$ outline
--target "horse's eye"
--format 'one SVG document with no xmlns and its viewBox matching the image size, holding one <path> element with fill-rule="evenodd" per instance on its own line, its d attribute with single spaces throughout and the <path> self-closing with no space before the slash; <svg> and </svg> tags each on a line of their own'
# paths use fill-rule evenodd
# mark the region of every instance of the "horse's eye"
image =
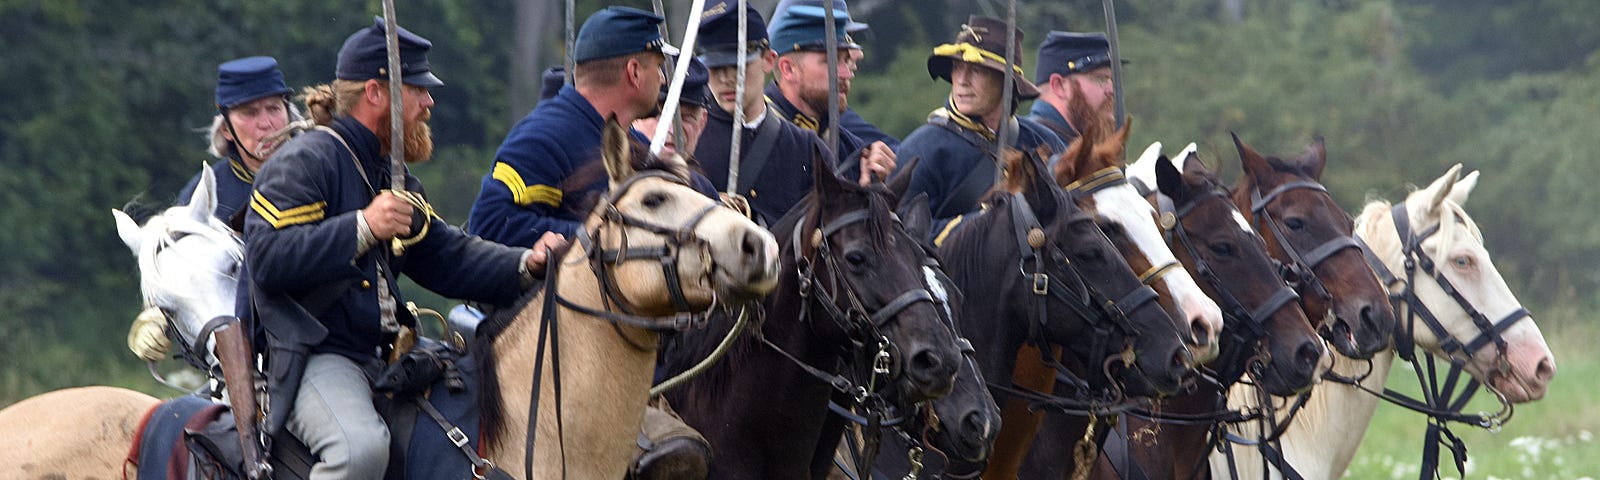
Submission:
<svg viewBox="0 0 1600 480">
<path fill-rule="evenodd" d="M 237 263 L 233 263 L 228 266 L 226 273 L 227 276 L 237 278 L 241 272 L 241 264 Z"/>
<path fill-rule="evenodd" d="M 1090 262 L 1094 262 L 1102 260 L 1104 255 L 1100 248 L 1088 248 L 1077 251 L 1075 255 L 1080 261 Z"/>
<path fill-rule="evenodd" d="M 666 195 L 658 192 L 651 192 L 644 197 L 641 202 L 645 207 L 654 209 L 662 205 L 667 199 Z"/>
<path fill-rule="evenodd" d="M 846 254 L 846 260 L 853 266 L 860 266 L 866 263 L 868 257 L 864 253 L 857 251 L 853 251 Z"/>
<path fill-rule="evenodd" d="M 1223 242 L 1209 244 L 1209 248 L 1212 253 L 1221 256 L 1233 256 L 1235 252 L 1235 248 L 1234 244 Z"/>
<path fill-rule="evenodd" d="M 1287 228 L 1297 231 L 1302 230 L 1305 226 L 1305 221 L 1298 217 L 1290 217 L 1285 219 L 1284 224 Z"/>
<path fill-rule="evenodd" d="M 1453 257 L 1452 262 L 1457 268 L 1462 269 L 1470 268 L 1475 264 L 1471 256 L 1464 255 Z"/>
</svg>

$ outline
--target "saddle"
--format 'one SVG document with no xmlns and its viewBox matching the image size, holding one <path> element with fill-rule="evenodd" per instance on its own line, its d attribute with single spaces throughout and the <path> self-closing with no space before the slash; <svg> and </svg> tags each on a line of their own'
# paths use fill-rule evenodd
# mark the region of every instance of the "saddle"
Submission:
<svg viewBox="0 0 1600 480">
<path fill-rule="evenodd" d="M 479 414 L 473 393 L 478 377 L 471 356 L 435 339 L 420 339 L 417 346 L 373 383 L 375 391 L 383 392 L 375 401 L 391 432 L 390 462 L 385 479 L 472 478 L 472 462 L 463 451 L 477 452 L 480 433 Z M 196 394 L 166 401 L 154 408 L 140 425 L 127 461 L 136 466 L 136 478 L 151 480 L 243 480 L 243 457 L 233 416 L 226 404 Z M 306 446 L 286 431 L 271 438 L 272 477 L 281 480 L 307 479 L 316 458 Z"/>
</svg>

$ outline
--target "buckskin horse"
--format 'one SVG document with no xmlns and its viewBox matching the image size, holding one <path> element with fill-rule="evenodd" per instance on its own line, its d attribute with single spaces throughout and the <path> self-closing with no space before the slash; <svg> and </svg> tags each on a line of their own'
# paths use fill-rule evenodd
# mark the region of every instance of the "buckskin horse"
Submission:
<svg viewBox="0 0 1600 480">
<path fill-rule="evenodd" d="M 769 234 L 738 213 L 720 207 L 684 184 L 685 165 L 681 159 L 639 160 L 644 169 L 637 172 L 622 148 L 626 133 L 614 123 L 607 130 L 605 165 L 612 181 L 612 192 L 585 222 L 588 239 L 561 253 L 544 291 L 534 293 L 493 341 L 501 399 L 493 402 L 500 419 L 489 457 L 514 477 L 522 477 L 526 429 L 538 328 L 548 301 L 560 315 L 561 328 L 552 330 L 561 351 L 563 408 L 556 410 L 551 371 L 543 372 L 535 478 L 557 477 L 563 470 L 573 478 L 621 478 L 633 453 L 653 361 L 655 333 L 635 326 L 710 308 L 718 302 L 752 298 L 765 294 L 776 283 L 776 244 Z M 89 387 L 56 391 L 33 397 L 0 411 L 0 426 L 8 433 L 0 438 L 0 477 L 117 478 L 139 422 L 159 402 L 145 394 L 108 387 Z M 643 261 L 630 252 L 658 252 L 671 250 L 681 295 L 670 294 L 657 255 Z M 627 341 L 645 342 L 652 352 L 637 352 Z M 552 367 L 554 352 L 545 352 L 546 371 Z M 678 296 L 688 307 L 675 306 L 672 296 Z M 565 435 L 556 438 L 558 417 Z M 625 306 L 632 309 L 629 315 L 613 310 Z M 561 447 L 573 455 L 563 458 Z"/>
<path fill-rule="evenodd" d="M 782 247 L 777 290 L 763 301 L 765 319 L 757 319 L 729 349 L 726 358 L 666 396 L 685 421 L 704 435 L 714 451 L 711 478 L 824 478 L 833 468 L 832 458 L 845 427 L 845 416 L 830 412 L 853 408 L 870 422 L 889 408 L 885 390 L 891 385 L 902 403 L 915 403 L 946 396 L 963 357 L 939 296 L 930 291 L 936 282 L 925 268 L 927 253 L 893 213 L 894 195 L 882 184 L 863 187 L 838 178 L 825 160 L 814 151 L 812 192 L 772 228 Z M 723 322 L 704 331 L 679 336 L 672 355 L 698 358 L 709 352 L 730 326 Z"/>
<path fill-rule="evenodd" d="M 1227 407 L 1224 393 L 1245 375 L 1272 395 L 1287 396 L 1310 389 L 1332 362 L 1322 341 L 1297 303 L 1298 295 L 1284 283 L 1263 242 L 1229 199 L 1227 191 L 1199 159 L 1193 142 L 1179 154 L 1177 162 L 1169 161 L 1156 142 L 1128 170 L 1128 177 L 1158 209 L 1167 242 L 1206 292 L 1222 306 L 1226 319 L 1220 341 L 1221 355 L 1206 366 L 1207 375 L 1188 393 L 1158 401 L 1150 410 L 1129 414 L 1105 442 L 1104 454 L 1094 472 L 1096 478 L 1192 478 L 1206 473 L 1212 427 L 1218 421 L 1239 421 Z"/>
<path fill-rule="evenodd" d="M 1193 362 L 1169 313 L 1157 305 L 1155 291 L 1141 282 L 1088 213 L 1078 208 L 1043 170 L 1043 163 L 1036 157 L 1009 151 L 1001 184 L 986 197 L 983 213 L 969 216 L 938 248 L 949 273 L 968 299 L 958 317 L 976 347 L 978 362 L 1004 412 L 1002 428 L 987 466 L 955 464 L 960 468 L 984 469 L 985 477 L 1013 478 L 1039 421 L 1032 408 L 1094 410 L 1129 399 L 1174 393 Z M 1067 396 L 1051 396 L 1058 374 L 1071 383 Z M 1081 369 L 1069 372 L 1063 363 L 1077 364 Z M 1054 361 L 1064 351 L 1062 363 Z"/>
<path fill-rule="evenodd" d="M 1477 225 L 1462 207 L 1477 181 L 1476 172 L 1459 179 L 1460 165 L 1456 165 L 1427 187 L 1410 193 L 1404 202 L 1393 205 L 1379 200 L 1367 204 L 1355 222 L 1355 232 L 1367 247 L 1371 261 L 1382 278 L 1396 292 L 1397 310 L 1404 320 L 1396 330 L 1395 349 L 1376 353 L 1368 364 L 1336 356 L 1335 378 L 1359 378 L 1359 385 L 1326 381 L 1312 391 L 1306 405 L 1290 422 L 1281 440 L 1285 462 L 1302 478 L 1337 478 L 1345 474 L 1381 397 L 1429 416 L 1431 437 L 1450 420 L 1490 428 L 1509 418 L 1509 405 L 1542 399 L 1556 370 L 1553 357 L 1537 325 L 1515 297 L 1491 261 Z M 1225 478 L 1236 467 L 1241 478 L 1283 478 L 1287 474 L 1268 464 L 1253 449 L 1238 449 L 1232 461 L 1219 454 L 1212 457 L 1213 478 Z M 1396 355 L 1414 362 L 1424 391 L 1436 394 L 1421 402 L 1383 391 Z M 1480 384 L 1489 388 L 1507 409 L 1494 416 L 1463 414 L 1460 409 Z M 1442 386 L 1436 378 L 1423 379 L 1424 372 L 1436 372 L 1430 357 L 1448 361 L 1452 370 Z M 1461 398 L 1450 398 L 1458 369 L 1471 375 Z M 1423 462 L 1422 477 L 1432 479 L 1437 457 Z M 1406 345 L 1412 345 L 1426 353 L 1419 356 Z"/>
</svg>

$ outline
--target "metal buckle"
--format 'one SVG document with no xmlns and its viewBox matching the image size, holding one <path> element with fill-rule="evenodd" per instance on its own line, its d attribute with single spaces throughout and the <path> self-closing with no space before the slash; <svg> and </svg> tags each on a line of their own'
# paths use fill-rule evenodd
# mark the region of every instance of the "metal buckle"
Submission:
<svg viewBox="0 0 1600 480">
<path fill-rule="evenodd" d="M 1049 278 L 1047 274 L 1040 272 L 1033 274 L 1033 286 L 1032 290 L 1035 295 L 1044 295 L 1048 293 Z"/>
<path fill-rule="evenodd" d="M 447 436 L 453 443 L 456 447 L 461 448 L 468 444 L 468 438 L 459 427 L 453 427 L 447 434 Z"/>
</svg>

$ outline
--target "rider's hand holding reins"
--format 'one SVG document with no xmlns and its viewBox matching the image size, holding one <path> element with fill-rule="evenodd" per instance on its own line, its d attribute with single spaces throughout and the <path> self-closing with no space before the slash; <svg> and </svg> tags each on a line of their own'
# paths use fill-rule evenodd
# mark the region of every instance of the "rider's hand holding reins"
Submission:
<svg viewBox="0 0 1600 480">
<path fill-rule="evenodd" d="M 893 173 L 896 167 L 896 154 L 888 145 L 881 141 L 876 141 L 864 148 L 860 156 L 861 162 L 860 175 L 857 183 L 864 186 L 875 180 L 885 180 Z"/>
<path fill-rule="evenodd" d="M 531 255 L 526 256 L 526 264 L 527 272 L 541 277 L 549 260 L 549 252 L 561 249 L 567 245 L 567 239 L 559 233 L 546 231 L 533 245 Z"/>
</svg>

